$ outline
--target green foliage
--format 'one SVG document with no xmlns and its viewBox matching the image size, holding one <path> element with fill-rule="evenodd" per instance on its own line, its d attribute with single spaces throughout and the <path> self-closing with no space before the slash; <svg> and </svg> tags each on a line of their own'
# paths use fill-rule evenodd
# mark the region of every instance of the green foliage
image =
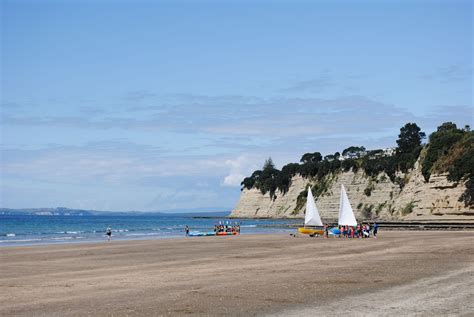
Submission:
<svg viewBox="0 0 474 317">
<path fill-rule="evenodd" d="M 408 182 L 409 180 L 406 176 L 404 177 L 399 177 L 397 176 L 394 181 L 394 183 L 398 184 L 400 189 L 400 192 Z"/>
<path fill-rule="evenodd" d="M 243 188 L 250 189 L 258 182 L 258 181 L 263 171 L 257 170 L 253 172 L 253 173 L 250 177 L 244 178 L 244 179 L 241 183 L 242 187 L 243 186 L 241 190 L 245 189 Z"/>
<path fill-rule="evenodd" d="M 331 161 L 335 159 L 335 156 L 331 154 L 332 155 L 326 155 L 324 158 L 324 160 Z"/>
<path fill-rule="evenodd" d="M 377 149 L 375 150 L 371 150 L 366 152 L 366 155 L 370 157 L 370 158 L 374 158 L 379 157 L 383 154 L 384 151 L 381 149 Z"/>
<path fill-rule="evenodd" d="M 455 123 L 451 122 L 445 122 L 437 128 L 437 132 L 449 132 L 455 130 L 457 130 L 457 125 Z"/>
<path fill-rule="evenodd" d="M 251 189 L 254 185 L 255 184 L 255 180 L 251 177 L 246 177 L 241 183 L 242 188 L 241 189 L 242 191 L 245 187 L 247 189 Z"/>
<path fill-rule="evenodd" d="M 404 216 L 409 214 L 412 213 L 415 206 L 415 205 L 414 201 L 411 201 L 404 207 L 400 210 L 400 213 Z"/>
<path fill-rule="evenodd" d="M 311 185 L 311 190 L 313 195 L 316 199 L 324 195 L 329 189 L 333 180 L 333 178 L 329 175 L 325 176 L 327 177 L 322 178 L 319 182 L 312 186 Z M 306 188 L 305 190 L 301 191 L 298 196 L 297 199 L 295 210 L 302 210 L 306 203 L 308 192 Z"/>
<path fill-rule="evenodd" d="M 376 215 L 378 216 L 387 203 L 387 201 L 386 201 L 383 203 L 378 205 L 375 211 Z"/>
<path fill-rule="evenodd" d="M 264 163 L 262 170 L 264 171 L 268 171 L 276 169 L 275 168 L 275 166 L 272 159 L 271 158 L 270 156 Z"/>
<path fill-rule="evenodd" d="M 474 180 L 472 176 L 467 180 L 467 181 L 465 185 L 466 187 L 466 189 L 462 195 L 460 196 L 459 201 L 463 201 L 467 207 L 468 206 L 473 207 L 474 205 Z"/>
<path fill-rule="evenodd" d="M 375 188 L 375 184 L 374 186 L 372 179 L 370 179 L 368 184 L 366 188 L 364 190 L 364 194 L 369 197 L 369 195 L 370 197 L 372 192 Z"/>
<path fill-rule="evenodd" d="M 447 155 L 449 151 L 453 146 L 457 142 L 464 136 L 462 135 L 469 132 L 462 131 L 464 130 L 457 129 L 456 125 L 450 122 L 447 122 L 438 127 L 437 131 L 431 134 L 429 138 L 429 143 L 426 155 L 422 163 L 422 173 L 426 181 L 428 181 L 430 177 L 431 173 L 435 171 L 433 168 L 434 164 L 443 156 Z"/>
<path fill-rule="evenodd" d="M 449 168 L 448 180 L 458 182 L 466 179 L 466 189 L 459 199 L 459 201 L 463 201 L 466 206 L 474 206 L 474 133 L 469 130 L 465 130 L 465 134 L 462 140 L 458 143 L 458 148 L 462 149 L 461 154 L 459 154 Z"/>
<path fill-rule="evenodd" d="M 368 205 L 364 205 L 363 209 L 362 210 L 362 214 L 366 220 L 372 218 L 372 211 L 374 207 L 374 205 L 372 204 Z"/>
<path fill-rule="evenodd" d="M 302 156 L 300 160 L 300 162 L 305 163 L 315 162 L 319 162 L 322 160 L 322 156 L 320 152 L 315 152 L 313 153 L 307 153 Z"/>
<path fill-rule="evenodd" d="M 262 170 L 258 170 L 253 172 L 252 176 L 246 178 L 240 183 L 244 188 L 251 189 L 253 186 L 260 190 L 263 195 L 269 192 L 272 199 L 276 198 L 275 194 L 276 190 L 280 184 L 281 180 L 280 176 L 281 172 L 275 168 L 275 166 L 271 158 L 270 158 L 265 161 Z"/>
<path fill-rule="evenodd" d="M 363 204 L 361 201 L 357 206 L 357 209 L 360 210 L 362 208 Z"/>
<path fill-rule="evenodd" d="M 393 215 L 395 211 L 395 206 L 394 208 L 392 203 L 389 203 L 387 207 L 390 214 Z"/>
<path fill-rule="evenodd" d="M 416 123 L 408 123 L 400 129 L 399 139 L 397 141 L 398 148 L 398 152 L 403 153 L 411 153 L 415 150 L 421 146 L 421 140 L 426 136 L 424 132 L 421 132 L 421 130 Z"/>
<path fill-rule="evenodd" d="M 262 169 L 262 172 L 259 178 L 259 182 L 258 186 L 262 194 L 269 192 L 271 198 L 275 199 L 275 192 L 278 186 L 277 179 L 280 173 L 280 171 L 276 169 L 274 164 L 271 158 L 266 160 Z"/>
<path fill-rule="evenodd" d="M 298 174 L 305 178 L 310 178 L 318 181 L 312 189 L 316 197 L 323 195 L 330 186 L 326 183 L 328 175 L 335 175 L 342 171 L 346 172 L 351 171 L 356 172 L 361 169 L 374 179 L 383 172 L 402 189 L 409 180 L 405 177 L 397 177 L 397 172 L 407 173 L 414 165 L 420 154 L 422 148 L 421 140 L 426 136 L 415 123 L 407 123 L 400 131 L 397 150 L 393 156 L 383 156 L 383 151 L 377 150 L 366 152 L 364 147 L 352 146 L 341 152 L 346 159 L 340 161 L 341 154 L 337 152 L 332 155 L 326 155 L 323 160 L 321 153 L 317 152 L 304 154 L 301 158 L 301 163 L 291 163 L 284 166 L 281 171 L 276 168 L 271 158 L 266 160 L 262 169 L 256 171 L 249 177 L 244 178 L 241 184 L 243 189 L 258 188 L 264 195 L 269 191 L 271 199 L 275 199 L 277 190 L 285 194 L 291 185 L 291 178 Z M 468 205 L 474 205 L 473 146 L 474 140 L 473 133 L 467 125 L 464 130 L 457 129 L 454 123 L 447 122 L 441 125 L 438 130 L 430 135 L 429 143 L 423 153 L 427 152 L 422 159 L 422 172 L 427 181 L 431 173 L 437 169 L 444 169 L 445 172 L 449 172 L 449 179 L 453 181 L 466 181 L 466 190 L 461 199 Z M 301 208 L 306 201 L 306 190 L 298 198 L 297 204 Z M 374 188 L 373 183 L 364 190 L 365 195 L 370 196 Z M 386 177 L 384 174 L 379 180 L 384 182 Z"/>
<path fill-rule="evenodd" d="M 474 206 L 474 133 L 468 125 L 463 129 L 458 129 L 454 123 L 450 122 L 446 122 L 439 126 L 437 131 L 430 135 L 427 152 L 422 164 L 422 172 L 426 181 L 428 181 L 432 173 L 449 172 L 448 176 L 448 180 L 457 182 L 462 181 L 466 181 L 465 185 L 466 189 L 458 200 L 464 202 L 465 206 Z"/>
<path fill-rule="evenodd" d="M 331 174 L 327 175 L 319 181 L 319 182 L 312 186 L 311 190 L 314 197 L 317 198 L 324 195 L 329 189 L 331 185 L 332 182 Z"/>
<path fill-rule="evenodd" d="M 291 212 L 290 214 L 294 216 L 299 214 L 300 212 L 300 210 L 298 209 L 296 209 L 292 211 Z"/>
<path fill-rule="evenodd" d="M 301 191 L 298 196 L 297 198 L 295 210 L 299 211 L 302 210 L 303 206 L 305 206 L 307 198 L 307 195 L 308 193 L 306 188 L 305 190 Z"/>
<path fill-rule="evenodd" d="M 362 156 L 365 152 L 365 147 L 361 146 L 362 147 L 355 146 L 351 146 L 351 147 L 344 149 L 342 153 L 343 156 L 347 156 L 350 158 L 358 158 Z"/>
</svg>

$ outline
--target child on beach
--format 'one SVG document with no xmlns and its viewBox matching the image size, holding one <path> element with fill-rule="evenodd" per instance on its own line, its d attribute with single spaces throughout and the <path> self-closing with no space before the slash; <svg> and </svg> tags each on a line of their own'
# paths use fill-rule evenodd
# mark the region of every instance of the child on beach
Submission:
<svg viewBox="0 0 474 317">
<path fill-rule="evenodd" d="M 187 224 L 185 227 L 185 236 L 188 237 L 189 235 L 190 230 Z"/>
</svg>

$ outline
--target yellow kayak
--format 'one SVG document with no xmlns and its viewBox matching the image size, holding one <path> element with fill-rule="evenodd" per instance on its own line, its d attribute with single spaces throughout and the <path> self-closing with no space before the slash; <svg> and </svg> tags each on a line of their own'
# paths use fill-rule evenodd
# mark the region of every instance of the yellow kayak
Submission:
<svg viewBox="0 0 474 317">
<path fill-rule="evenodd" d="M 324 234 L 324 230 L 320 229 L 313 229 L 301 227 L 299 229 L 298 227 L 298 232 L 303 233 L 301 234 L 318 235 L 322 235 Z"/>
</svg>

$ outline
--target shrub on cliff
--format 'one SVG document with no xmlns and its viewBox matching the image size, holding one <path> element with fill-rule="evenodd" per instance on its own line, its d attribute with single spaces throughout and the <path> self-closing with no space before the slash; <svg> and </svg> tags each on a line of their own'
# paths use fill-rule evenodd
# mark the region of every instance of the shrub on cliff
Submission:
<svg viewBox="0 0 474 317">
<path fill-rule="evenodd" d="M 459 199 L 459 201 L 463 201 L 466 206 L 474 206 L 474 132 L 469 131 L 465 131 L 465 135 L 458 144 L 458 148 L 464 149 L 460 155 L 456 158 L 452 164 L 449 169 L 448 180 L 458 182 L 466 179 L 466 189 Z M 454 155 L 456 151 L 456 147 L 450 152 Z"/>
<path fill-rule="evenodd" d="M 429 137 L 429 143 L 425 157 L 422 163 L 422 173 L 426 181 L 428 181 L 432 172 L 434 172 L 433 166 L 442 156 L 446 156 L 455 143 L 459 141 L 463 137 L 464 131 L 457 128 L 456 124 L 449 122 L 447 122 L 438 127 L 437 131 L 432 133 Z M 435 171 L 438 172 L 443 172 L 442 168 Z"/>
<path fill-rule="evenodd" d="M 338 151 L 333 155 L 326 155 L 323 160 L 321 153 L 317 152 L 304 154 L 301 158 L 301 164 L 295 163 L 290 163 L 284 166 L 281 171 L 276 168 L 271 158 L 266 161 L 262 169 L 254 172 L 250 177 L 244 178 L 241 184 L 243 189 L 257 188 L 265 195 L 268 191 L 273 200 L 276 196 L 276 190 L 286 193 L 291 185 L 291 178 L 300 173 L 301 177 L 317 179 L 320 183 L 328 175 L 343 171 L 350 171 L 357 172 L 360 168 L 369 176 L 374 177 L 383 172 L 402 189 L 408 180 L 403 177 L 397 177 L 397 171 L 405 173 L 412 169 L 421 152 L 422 147 L 421 143 L 426 134 L 414 123 L 408 123 L 401 128 L 397 142 L 398 146 L 394 155 L 385 157 L 382 150 L 375 150 L 366 152 L 364 147 L 354 146 L 345 149 L 342 153 L 345 159 L 339 160 L 341 156 Z M 474 201 L 474 167 L 473 157 L 474 137 L 468 126 L 463 130 L 458 129 L 454 123 L 449 122 L 441 124 L 437 131 L 430 135 L 425 155 L 422 161 L 422 173 L 427 181 L 432 171 L 438 171 L 449 172 L 449 179 L 453 181 L 466 181 L 466 190 L 461 199 L 468 205 L 472 205 Z M 301 195 L 299 202 L 303 202 L 305 196 Z M 372 190 L 366 190 L 365 194 L 370 195 Z"/>
<path fill-rule="evenodd" d="M 429 144 L 424 158 L 422 164 L 422 173 L 426 181 L 428 181 L 432 173 L 439 173 L 448 172 L 448 180 L 456 182 L 465 181 L 466 189 L 458 200 L 464 202 L 466 206 L 474 206 L 474 132 L 467 126 L 463 129 L 458 129 L 455 123 L 447 122 L 439 126 L 436 131 L 431 134 L 429 138 Z"/>
</svg>

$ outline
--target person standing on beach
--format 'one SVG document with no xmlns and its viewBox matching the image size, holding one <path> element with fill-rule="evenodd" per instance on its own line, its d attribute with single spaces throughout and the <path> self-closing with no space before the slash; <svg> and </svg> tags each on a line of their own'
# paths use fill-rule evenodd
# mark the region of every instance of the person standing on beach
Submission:
<svg viewBox="0 0 474 317">
<path fill-rule="evenodd" d="M 373 232 L 374 238 L 377 238 L 378 228 L 378 224 L 375 222 L 373 226 Z"/>
<path fill-rule="evenodd" d="M 190 230 L 187 224 L 185 227 L 185 234 L 187 238 L 189 235 Z"/>
<path fill-rule="evenodd" d="M 111 240 L 112 232 L 110 225 L 106 230 L 106 234 L 108 238 L 108 242 L 109 241 Z"/>
</svg>

